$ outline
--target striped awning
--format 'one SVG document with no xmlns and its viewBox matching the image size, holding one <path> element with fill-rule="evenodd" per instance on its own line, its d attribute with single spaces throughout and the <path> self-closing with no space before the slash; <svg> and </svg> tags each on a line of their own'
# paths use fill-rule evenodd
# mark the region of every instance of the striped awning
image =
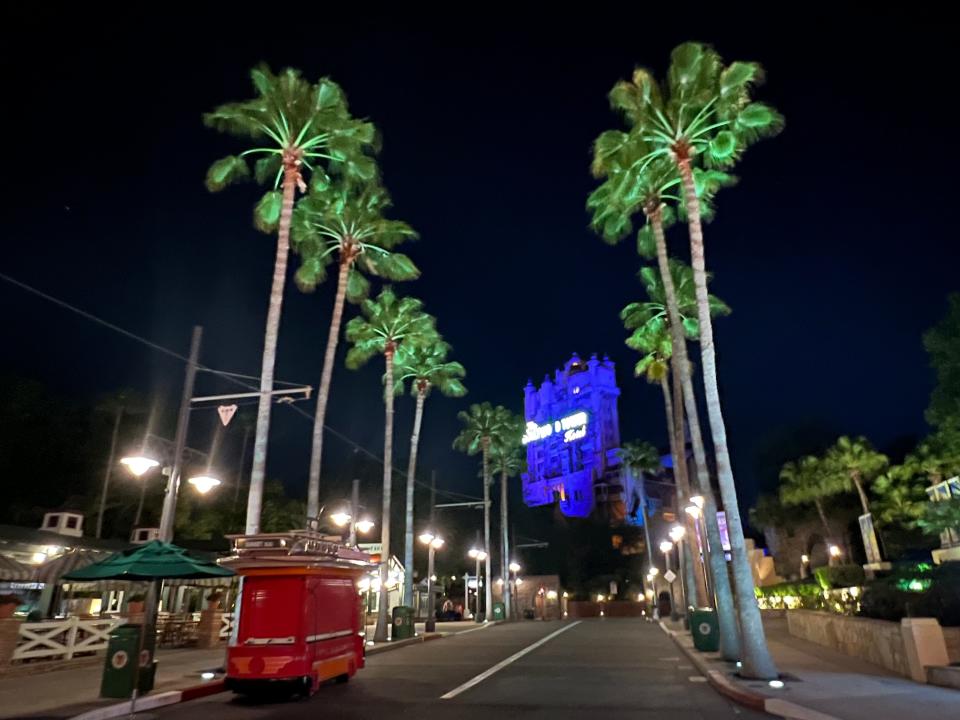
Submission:
<svg viewBox="0 0 960 720">
<path fill-rule="evenodd" d="M 20 563 L 13 559 L 0 555 L 0 580 L 14 582 L 22 582 L 31 580 L 33 569 Z"/>
<path fill-rule="evenodd" d="M 62 576 L 68 573 L 88 566 L 109 557 L 110 553 L 106 552 L 83 549 L 75 549 L 45 562 L 36 569 L 33 577 L 34 581 L 47 584 L 56 584 Z"/>
</svg>

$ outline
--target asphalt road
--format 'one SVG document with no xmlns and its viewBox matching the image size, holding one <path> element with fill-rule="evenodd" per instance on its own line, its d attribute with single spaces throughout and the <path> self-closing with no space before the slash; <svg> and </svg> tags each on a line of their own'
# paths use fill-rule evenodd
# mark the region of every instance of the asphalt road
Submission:
<svg viewBox="0 0 960 720">
<path fill-rule="evenodd" d="M 373 656 L 367 659 L 367 666 L 345 685 L 326 684 L 310 699 L 259 703 L 225 693 L 157 711 L 162 720 L 213 720 L 224 717 L 239 720 L 341 718 L 345 720 L 373 718 L 421 718 L 440 716 L 462 719 L 529 720 L 595 717 L 604 720 L 686 720 L 770 717 L 735 705 L 712 690 L 677 647 L 657 626 L 638 619 L 600 619 L 577 622 L 529 622 L 497 625 Z"/>
</svg>

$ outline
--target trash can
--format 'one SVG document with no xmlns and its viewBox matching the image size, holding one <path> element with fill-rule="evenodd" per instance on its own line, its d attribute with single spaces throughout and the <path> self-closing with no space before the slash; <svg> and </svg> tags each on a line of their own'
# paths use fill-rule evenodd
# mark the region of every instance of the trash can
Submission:
<svg viewBox="0 0 960 720">
<path fill-rule="evenodd" d="M 698 608 L 690 612 L 689 617 L 690 629 L 694 645 L 697 650 L 709 652 L 716 652 L 719 648 L 719 640 L 717 616 L 716 611 L 710 608 Z"/>
<path fill-rule="evenodd" d="M 124 625 L 116 628 L 110 634 L 102 678 L 100 696 L 107 698 L 127 698 L 131 696 L 134 685 L 139 652 L 141 625 Z"/>
<path fill-rule="evenodd" d="M 397 640 L 411 638 L 415 636 L 414 609 L 408 606 L 397 606 L 393 608 L 392 615 L 393 628 L 392 635 L 392 640 Z"/>
<path fill-rule="evenodd" d="M 505 613 L 505 606 L 503 602 L 495 602 L 493 605 L 493 610 L 492 617 L 493 621 L 504 620 L 506 616 Z"/>
</svg>

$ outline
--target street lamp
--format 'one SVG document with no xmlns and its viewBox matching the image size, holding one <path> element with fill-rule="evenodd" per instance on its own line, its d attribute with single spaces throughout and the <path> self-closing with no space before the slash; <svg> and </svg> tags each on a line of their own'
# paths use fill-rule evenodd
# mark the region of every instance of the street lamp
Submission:
<svg viewBox="0 0 960 720">
<path fill-rule="evenodd" d="M 120 463 L 126 467 L 135 477 L 140 477 L 150 470 L 160 465 L 159 461 L 142 455 L 121 458 Z"/>
<path fill-rule="evenodd" d="M 370 518 L 365 518 L 360 520 L 356 521 L 355 526 L 358 531 L 365 534 L 371 531 L 375 524 Z"/>
<path fill-rule="evenodd" d="M 670 553 L 673 547 L 673 543 L 669 540 L 664 540 L 660 543 L 659 548 L 664 555 L 665 569 L 665 573 L 671 570 L 670 563 Z M 676 613 L 673 582 L 669 582 L 668 586 L 669 588 L 671 603 L 671 616 L 675 615 Z"/>
<path fill-rule="evenodd" d="M 188 478 L 188 483 L 192 485 L 200 494 L 204 495 L 214 488 L 221 484 L 221 480 L 209 475 L 200 475 Z"/>
<path fill-rule="evenodd" d="M 704 506 L 704 497 L 697 495 L 690 498 L 691 503 L 697 507 L 702 510 Z"/>
<path fill-rule="evenodd" d="M 512 588 L 508 587 L 511 590 L 510 595 L 512 595 L 513 601 L 510 607 L 510 619 L 514 619 L 515 607 L 517 615 L 519 613 L 518 588 L 521 582 L 517 575 L 521 568 L 520 564 L 515 561 L 511 561 L 508 566 L 509 571 L 512 576 Z"/>
<path fill-rule="evenodd" d="M 351 514 L 341 509 L 340 511 L 333 513 L 330 517 L 334 524 L 340 527 L 346 526 L 352 518 Z"/>
<path fill-rule="evenodd" d="M 678 573 L 680 577 L 682 607 L 686 608 L 688 604 L 687 598 L 686 577 L 688 557 L 684 551 L 684 546 L 681 542 L 686 534 L 686 529 L 680 525 L 675 525 L 669 532 L 670 537 L 677 546 L 678 554 Z"/>
<path fill-rule="evenodd" d="M 475 569 L 477 581 L 476 596 L 476 608 L 475 615 L 478 622 L 480 617 L 481 577 L 481 563 L 487 558 L 487 554 L 484 550 L 476 548 L 471 548 L 468 552 L 469 557 L 475 560 L 476 564 L 476 569 Z M 483 622 L 487 622 L 486 617 Z"/>
<path fill-rule="evenodd" d="M 434 632 L 436 627 L 435 622 L 434 601 L 433 584 L 435 580 L 434 569 L 434 561 L 435 551 L 443 546 L 444 542 L 443 538 L 430 531 L 426 531 L 419 536 L 420 542 L 428 546 L 428 609 L 425 627 L 425 632 Z"/>
</svg>

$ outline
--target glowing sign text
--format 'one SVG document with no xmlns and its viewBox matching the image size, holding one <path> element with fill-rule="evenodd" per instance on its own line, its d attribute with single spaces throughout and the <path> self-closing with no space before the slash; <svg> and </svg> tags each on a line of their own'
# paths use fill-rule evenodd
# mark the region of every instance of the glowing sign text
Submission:
<svg viewBox="0 0 960 720">
<path fill-rule="evenodd" d="M 522 445 L 549 437 L 555 433 L 563 433 L 563 442 L 571 442 L 586 436 L 586 429 L 588 417 L 586 412 L 580 411 L 555 421 L 541 425 L 530 420 L 526 425 L 526 429 L 522 439 Z"/>
</svg>

